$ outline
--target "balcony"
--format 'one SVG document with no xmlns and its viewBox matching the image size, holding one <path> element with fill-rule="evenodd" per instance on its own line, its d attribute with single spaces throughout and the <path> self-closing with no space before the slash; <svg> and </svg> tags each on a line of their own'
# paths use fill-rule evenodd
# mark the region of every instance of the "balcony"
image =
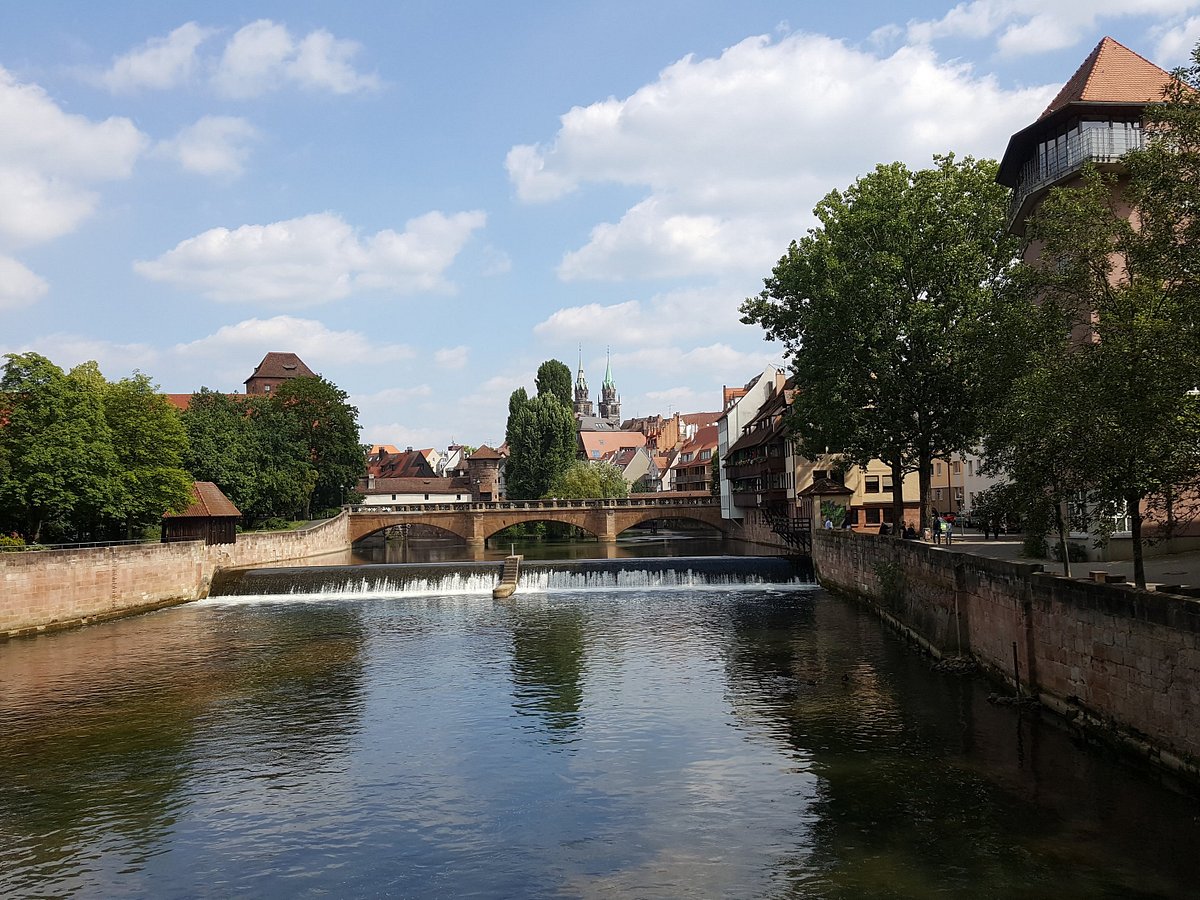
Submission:
<svg viewBox="0 0 1200 900">
<path fill-rule="evenodd" d="M 1088 163 L 1099 165 L 1114 164 L 1129 151 L 1144 149 L 1146 137 L 1141 129 L 1128 127 L 1093 127 L 1073 131 L 1059 140 L 1056 147 L 1044 152 L 1040 151 L 1024 163 L 1018 174 L 1009 209 L 1010 230 L 1019 230 L 1038 194 L 1076 174 Z"/>
</svg>

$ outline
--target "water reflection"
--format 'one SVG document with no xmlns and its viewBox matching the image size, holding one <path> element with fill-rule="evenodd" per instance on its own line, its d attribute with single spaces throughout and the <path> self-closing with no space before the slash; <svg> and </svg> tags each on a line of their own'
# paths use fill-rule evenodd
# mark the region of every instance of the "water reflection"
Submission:
<svg viewBox="0 0 1200 900">
<path fill-rule="evenodd" d="M 512 628 L 513 651 L 512 655 L 513 707 L 522 714 L 536 716 L 543 723 L 539 730 L 553 743 L 571 743 L 580 724 L 584 695 L 583 683 L 586 666 L 585 637 L 588 624 L 582 608 L 573 607 L 518 609 Z"/>
</svg>

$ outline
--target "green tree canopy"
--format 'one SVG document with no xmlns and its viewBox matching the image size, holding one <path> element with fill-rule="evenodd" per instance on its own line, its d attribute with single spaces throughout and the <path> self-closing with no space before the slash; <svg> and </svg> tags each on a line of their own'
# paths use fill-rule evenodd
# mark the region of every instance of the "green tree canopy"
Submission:
<svg viewBox="0 0 1200 900">
<path fill-rule="evenodd" d="M 572 376 L 569 367 L 564 363 L 556 359 L 544 361 L 539 367 L 535 381 L 538 396 L 552 396 L 564 405 L 571 409 L 573 403 L 572 382 Z"/>
<path fill-rule="evenodd" d="M 759 295 L 742 303 L 743 323 L 762 325 L 768 339 L 783 342 L 800 388 L 787 420 L 803 451 L 814 458 L 830 450 L 859 465 L 877 457 L 890 464 L 894 484 L 901 485 L 904 472 L 919 471 L 922 525 L 925 518 L 933 459 L 971 448 L 981 435 L 981 415 L 998 389 L 1013 373 L 1021 316 L 1005 289 L 1018 244 L 1006 231 L 1007 191 L 995 183 L 995 162 L 935 156 L 933 168 L 913 172 L 901 163 L 881 165 L 845 190 L 830 192 L 814 210 L 819 225 L 788 248 Z M 903 521 L 901 493 L 894 492 L 895 521 Z"/>
<path fill-rule="evenodd" d="M 348 394 L 324 378 L 307 376 L 287 380 L 277 388 L 271 399 L 282 411 L 293 439 L 301 449 L 301 456 L 316 474 L 305 515 L 313 509 L 323 509 L 341 505 L 365 473 L 365 447 L 359 443 L 358 410 L 348 403 Z"/>
<path fill-rule="evenodd" d="M 506 436 L 509 452 L 506 468 L 507 495 L 513 499 L 535 499 L 545 496 L 556 479 L 575 459 L 577 438 L 576 422 L 572 411 L 553 396 L 540 394 L 522 404 L 516 404 L 515 412 L 510 416 Z"/>
<path fill-rule="evenodd" d="M 554 479 L 550 489 L 545 496 L 566 499 L 606 499 L 628 497 L 629 488 L 622 472 L 618 467 L 608 461 L 594 462 L 575 460 Z"/>
</svg>

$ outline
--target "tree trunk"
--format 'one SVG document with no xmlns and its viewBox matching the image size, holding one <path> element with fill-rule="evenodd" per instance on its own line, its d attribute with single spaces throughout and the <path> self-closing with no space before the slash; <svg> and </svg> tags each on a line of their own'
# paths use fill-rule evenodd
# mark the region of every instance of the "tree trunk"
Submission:
<svg viewBox="0 0 1200 900">
<path fill-rule="evenodd" d="M 930 527 L 928 501 L 932 478 L 932 461 L 931 454 L 923 449 L 919 456 L 918 464 L 919 508 L 919 520 L 918 529 L 923 536 L 926 527 Z"/>
<path fill-rule="evenodd" d="M 1135 492 L 1131 492 L 1126 499 L 1131 525 L 1131 540 L 1133 553 L 1134 571 L 1134 580 L 1137 587 L 1144 589 L 1146 585 L 1142 533 L 1143 518 L 1141 508 L 1141 496 Z"/>
<path fill-rule="evenodd" d="M 903 472 L 901 455 L 897 452 L 890 461 L 893 487 L 892 494 L 893 522 L 892 535 L 903 535 L 904 521 Z"/>
<path fill-rule="evenodd" d="M 1064 513 L 1065 501 L 1060 501 L 1055 507 L 1056 530 L 1063 567 L 1063 576 L 1071 577 L 1068 536 L 1067 517 Z"/>
</svg>

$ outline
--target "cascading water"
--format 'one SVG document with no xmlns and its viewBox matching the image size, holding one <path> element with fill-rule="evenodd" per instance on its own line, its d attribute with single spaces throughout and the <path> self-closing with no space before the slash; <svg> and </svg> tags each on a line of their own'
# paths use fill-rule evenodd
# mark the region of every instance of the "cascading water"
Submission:
<svg viewBox="0 0 1200 900">
<path fill-rule="evenodd" d="M 528 562 L 521 565 L 517 594 L 591 590 L 641 590 L 661 588 L 730 589 L 741 587 L 788 589 L 807 589 L 815 586 L 811 568 L 781 557 L 674 557 L 564 562 Z M 399 595 L 489 595 L 498 582 L 503 563 L 474 563 L 267 568 L 220 573 L 209 597 L 329 597 L 393 597 Z"/>
</svg>

